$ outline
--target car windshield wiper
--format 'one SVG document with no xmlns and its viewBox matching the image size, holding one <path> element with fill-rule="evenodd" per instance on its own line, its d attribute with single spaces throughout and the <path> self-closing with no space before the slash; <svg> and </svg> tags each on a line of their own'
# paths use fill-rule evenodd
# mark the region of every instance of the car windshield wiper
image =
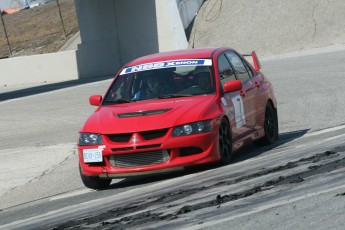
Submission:
<svg viewBox="0 0 345 230">
<path fill-rule="evenodd" d="M 117 99 L 115 100 L 105 100 L 104 103 L 109 104 L 120 104 L 127 103 L 131 103 L 131 101 L 123 99 Z"/>
<path fill-rule="evenodd" d="M 190 94 L 166 94 L 168 95 L 164 95 L 157 97 L 160 99 L 172 98 L 185 97 L 189 97 L 194 95 Z"/>
</svg>

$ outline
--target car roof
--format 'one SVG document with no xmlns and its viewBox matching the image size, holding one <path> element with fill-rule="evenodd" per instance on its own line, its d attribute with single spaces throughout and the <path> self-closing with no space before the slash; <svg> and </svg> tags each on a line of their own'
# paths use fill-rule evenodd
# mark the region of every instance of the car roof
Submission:
<svg viewBox="0 0 345 230">
<path fill-rule="evenodd" d="M 210 58 L 212 58 L 214 52 L 220 49 L 230 49 L 228 48 L 215 48 L 211 47 L 209 48 L 194 48 L 179 50 L 164 52 L 162 52 L 145 56 L 139 58 L 134 60 L 126 65 L 129 66 L 133 66 L 148 63 L 171 60 L 186 59 Z"/>
</svg>

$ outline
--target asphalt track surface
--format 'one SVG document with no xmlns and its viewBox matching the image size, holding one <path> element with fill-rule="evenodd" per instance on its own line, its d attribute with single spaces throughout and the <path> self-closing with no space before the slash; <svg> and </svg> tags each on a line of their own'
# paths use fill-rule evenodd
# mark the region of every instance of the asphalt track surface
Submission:
<svg viewBox="0 0 345 230">
<path fill-rule="evenodd" d="M 344 165 L 345 157 L 344 94 L 345 52 L 343 48 L 329 49 L 262 59 L 263 73 L 273 82 L 279 106 L 278 113 L 280 124 L 280 140 L 275 145 L 263 148 L 249 147 L 236 156 L 234 163 L 223 167 L 202 167 L 171 175 L 152 177 L 115 180 L 108 190 L 92 191 L 83 187 L 78 176 L 75 143 L 77 130 L 94 108 L 87 105 L 87 99 L 90 94 L 103 93 L 109 84 L 110 80 L 66 87 L 44 93 L 34 93 L 30 96 L 9 98 L 0 102 L 0 120 L 3 130 L 9 130 L 0 134 L 1 142 L 1 169 L 0 229 L 128 229 L 148 229 L 153 228 L 176 229 L 226 229 L 230 226 L 235 229 L 289 229 L 293 228 L 316 229 L 343 229 L 345 224 L 343 217 L 345 206 Z"/>
</svg>

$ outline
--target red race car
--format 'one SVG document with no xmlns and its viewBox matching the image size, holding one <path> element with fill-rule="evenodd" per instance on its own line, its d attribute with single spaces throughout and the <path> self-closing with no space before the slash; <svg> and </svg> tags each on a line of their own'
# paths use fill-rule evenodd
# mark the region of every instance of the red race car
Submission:
<svg viewBox="0 0 345 230">
<path fill-rule="evenodd" d="M 260 71 L 260 64 L 254 51 L 251 55 L 253 66 L 241 55 L 231 48 L 201 48 L 159 53 L 142 57 L 132 61 L 121 69 L 114 79 L 104 97 L 100 95 L 94 95 L 89 98 L 90 104 L 98 107 L 79 132 L 78 147 L 81 179 L 86 187 L 94 189 L 106 188 L 111 182 L 112 178 L 122 178 L 141 175 L 166 173 L 192 166 L 209 163 L 217 163 L 226 164 L 230 162 L 234 152 L 252 142 L 258 142 L 264 144 L 270 144 L 276 141 L 278 137 L 277 103 L 273 91 L 272 85 Z"/>
</svg>

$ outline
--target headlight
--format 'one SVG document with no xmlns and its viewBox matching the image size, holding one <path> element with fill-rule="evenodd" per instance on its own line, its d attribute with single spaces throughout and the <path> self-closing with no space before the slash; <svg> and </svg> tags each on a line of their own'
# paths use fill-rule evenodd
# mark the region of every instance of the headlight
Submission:
<svg viewBox="0 0 345 230">
<path fill-rule="evenodd" d="M 173 137 L 183 136 L 197 134 L 208 132 L 210 132 L 212 129 L 212 122 L 211 120 L 207 120 L 205 121 L 201 121 L 187 124 L 175 127 L 172 134 Z"/>
<path fill-rule="evenodd" d="M 79 136 L 78 145 L 99 145 L 103 144 L 102 140 L 102 136 L 100 134 L 86 133 L 79 133 Z"/>
</svg>

